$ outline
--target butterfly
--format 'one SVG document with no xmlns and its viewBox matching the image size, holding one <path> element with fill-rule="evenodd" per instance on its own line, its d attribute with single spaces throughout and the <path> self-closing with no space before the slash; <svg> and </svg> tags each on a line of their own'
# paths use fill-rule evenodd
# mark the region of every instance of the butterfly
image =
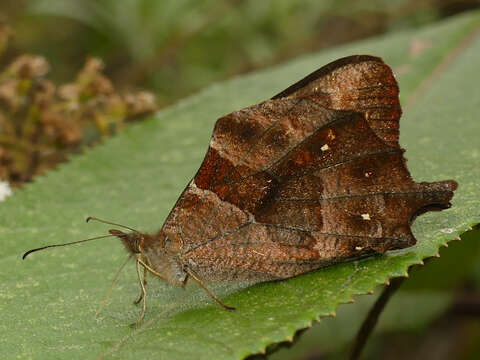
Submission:
<svg viewBox="0 0 480 360">
<path fill-rule="evenodd" d="M 141 291 L 142 310 L 136 324 L 142 322 L 146 309 L 146 280 L 148 272 L 172 285 L 184 286 L 189 279 L 196 281 L 225 309 L 234 309 L 221 301 L 205 284 L 210 281 L 243 281 L 258 282 L 286 279 L 333 264 L 411 246 L 417 242 L 409 227 L 417 216 L 428 211 L 449 208 L 457 184 L 454 180 L 416 183 L 411 176 L 398 141 L 401 112 L 398 85 L 390 67 L 380 58 L 367 55 L 355 55 L 333 61 L 266 101 L 228 114 L 216 122 L 206 156 L 198 171 L 182 193 L 160 230 L 153 234 L 143 233 L 128 227 L 129 233 L 116 229 L 109 230 L 110 234 L 119 238 L 135 259 Z M 124 226 L 95 218 L 88 218 L 115 225 Z"/>
</svg>

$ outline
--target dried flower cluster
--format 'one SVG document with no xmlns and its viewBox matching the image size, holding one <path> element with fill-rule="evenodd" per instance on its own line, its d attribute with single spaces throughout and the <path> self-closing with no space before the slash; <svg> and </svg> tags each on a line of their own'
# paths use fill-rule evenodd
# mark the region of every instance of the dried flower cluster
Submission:
<svg viewBox="0 0 480 360">
<path fill-rule="evenodd" d="M 152 93 L 142 92 L 119 94 L 110 80 L 102 74 L 103 64 L 99 59 L 89 58 L 73 82 L 59 86 L 45 78 L 51 68 L 47 60 L 41 56 L 26 54 L 20 56 L 0 71 L 0 179 L 7 180 L 16 185 L 29 181 L 36 175 L 47 171 L 68 158 L 69 154 L 80 151 L 83 146 L 93 144 L 103 137 L 115 133 L 127 122 L 151 113 L 157 109 L 155 98 Z M 0 25 L 0 53 L 6 48 L 11 31 L 8 27 Z"/>
</svg>

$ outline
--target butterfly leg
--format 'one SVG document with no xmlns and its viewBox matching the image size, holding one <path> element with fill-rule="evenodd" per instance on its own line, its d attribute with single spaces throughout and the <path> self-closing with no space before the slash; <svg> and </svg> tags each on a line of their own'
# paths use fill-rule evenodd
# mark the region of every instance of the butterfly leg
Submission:
<svg viewBox="0 0 480 360">
<path fill-rule="evenodd" d="M 237 310 L 233 307 L 231 307 L 225 304 L 210 290 L 196 274 L 194 274 L 192 270 L 191 270 L 187 267 L 185 267 L 185 270 L 189 276 L 199 284 L 215 301 L 225 309 L 228 310 Z"/>
<path fill-rule="evenodd" d="M 139 325 L 143 319 L 145 315 L 146 309 L 146 289 L 144 285 L 144 282 L 141 277 L 141 270 L 140 265 L 141 267 L 141 263 L 139 260 L 140 254 L 137 255 L 137 260 L 136 265 L 138 278 L 141 288 L 142 293 L 141 294 L 142 306 L 142 310 L 136 322 L 131 324 L 131 327 L 135 327 Z"/>
<path fill-rule="evenodd" d="M 146 290 L 147 280 L 147 272 L 148 272 L 147 268 L 144 267 L 143 284 L 143 286 Z M 144 295 L 143 289 L 140 294 L 138 299 L 134 301 L 135 306 L 136 305 L 140 303 L 140 302 L 143 298 L 143 293 Z"/>
<path fill-rule="evenodd" d="M 111 286 L 104 299 L 101 303 L 96 313 L 96 317 L 97 316 L 100 314 L 109 298 L 118 279 L 121 272 L 127 263 L 132 257 L 134 255 L 129 255 L 125 262 L 122 265 L 117 272 L 112 282 Z"/>
</svg>

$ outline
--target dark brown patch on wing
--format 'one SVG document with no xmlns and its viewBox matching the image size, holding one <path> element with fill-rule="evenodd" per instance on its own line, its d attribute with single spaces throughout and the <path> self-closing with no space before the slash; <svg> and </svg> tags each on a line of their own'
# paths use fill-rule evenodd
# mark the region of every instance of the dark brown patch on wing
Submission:
<svg viewBox="0 0 480 360">
<path fill-rule="evenodd" d="M 336 120 L 331 122 L 303 140 L 304 141 L 291 151 L 285 154 L 270 170 L 276 177 L 283 180 L 287 178 L 296 177 L 306 172 L 319 167 L 324 168 L 363 156 L 389 150 L 388 146 L 373 133 L 366 122 L 360 114 L 349 112 L 337 112 Z M 359 135 L 362 137 L 362 143 L 359 147 L 358 140 Z"/>
<path fill-rule="evenodd" d="M 213 188 L 213 192 L 217 194 L 221 200 L 226 201 L 250 213 L 254 214 L 268 203 L 277 192 L 279 182 L 266 171 L 262 171 L 246 178 L 238 182 L 230 184 L 222 184 Z"/>
<path fill-rule="evenodd" d="M 227 183 L 239 180 L 239 176 L 245 178 L 270 166 L 288 151 L 292 149 L 306 137 L 310 135 L 320 127 L 330 122 L 335 115 L 334 111 L 326 109 L 306 99 L 284 99 L 276 101 L 271 100 L 242 110 L 234 115 L 229 115 L 219 120 L 223 124 L 220 126 L 216 125 L 210 145 L 209 153 L 215 153 L 221 158 L 212 169 L 204 170 L 202 165 L 199 171 L 202 175 L 206 172 L 210 172 L 210 176 L 217 172 L 216 167 L 220 167 L 225 162 L 233 164 L 235 171 L 228 172 L 218 181 L 201 181 L 201 188 L 208 184 L 212 187 L 212 184 Z M 258 116 L 264 126 L 253 136 L 245 139 L 241 133 L 233 134 L 232 130 L 228 128 L 228 122 L 235 129 L 242 115 L 247 123 L 254 121 Z M 263 120 L 269 115 L 269 122 Z"/>
<path fill-rule="evenodd" d="M 369 125 L 379 137 L 390 145 L 399 147 L 398 140 L 399 121 L 401 114 L 401 109 L 398 96 L 399 88 L 394 76 L 389 66 L 385 64 L 381 58 L 364 55 L 358 55 L 339 59 L 319 69 L 277 95 L 271 99 L 290 98 L 309 98 L 328 108 L 343 110 L 351 110 L 364 113 Z M 384 122 L 388 121 L 388 129 Z"/>
</svg>

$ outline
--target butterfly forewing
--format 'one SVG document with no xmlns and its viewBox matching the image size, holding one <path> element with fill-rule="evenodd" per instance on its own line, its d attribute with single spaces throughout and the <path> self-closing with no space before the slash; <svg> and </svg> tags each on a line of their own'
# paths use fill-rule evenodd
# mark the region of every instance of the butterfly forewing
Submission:
<svg viewBox="0 0 480 360">
<path fill-rule="evenodd" d="M 321 68 L 275 96 L 272 99 L 288 97 L 311 98 L 316 102 L 330 109 L 351 110 L 364 113 L 370 126 L 379 137 L 391 145 L 399 147 L 398 141 L 399 131 L 399 121 L 401 114 L 401 109 L 399 99 L 399 88 L 392 71 L 389 66 L 385 64 L 381 58 L 367 55 L 358 55 L 339 59 Z"/>
</svg>

